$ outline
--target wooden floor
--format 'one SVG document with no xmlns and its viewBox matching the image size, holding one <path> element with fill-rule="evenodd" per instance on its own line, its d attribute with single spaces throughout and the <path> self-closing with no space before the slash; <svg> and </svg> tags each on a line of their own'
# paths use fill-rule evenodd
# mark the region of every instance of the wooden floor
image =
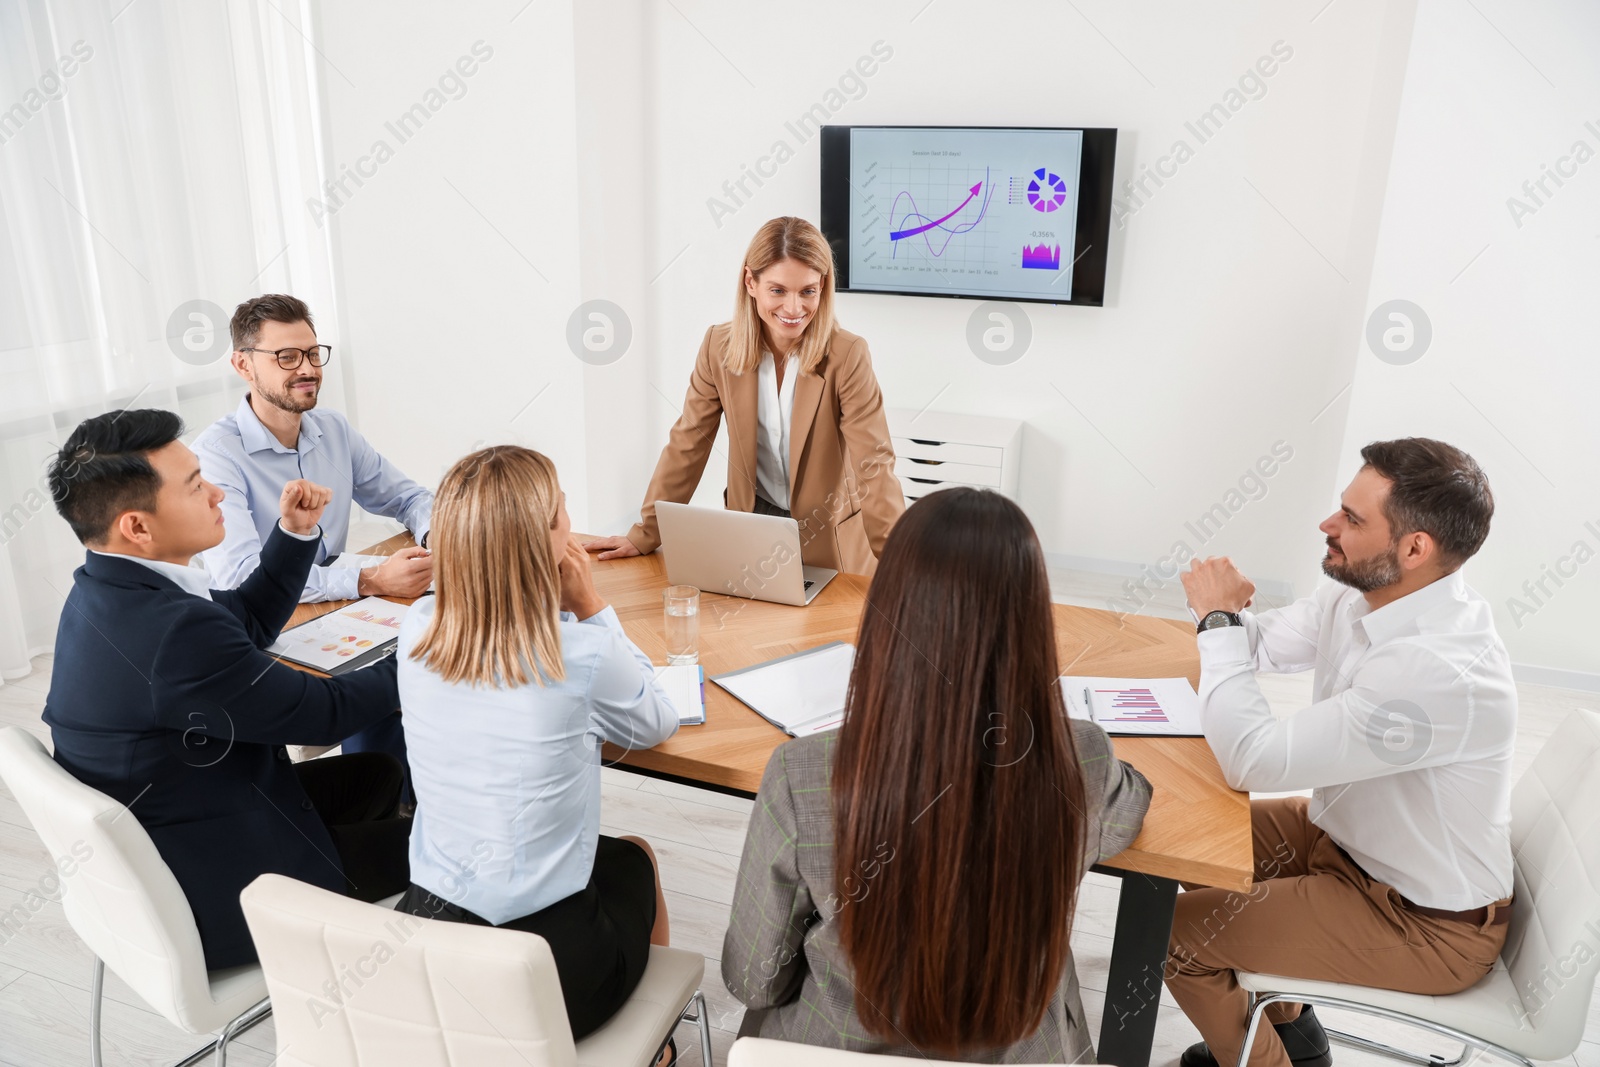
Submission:
<svg viewBox="0 0 1600 1067">
<path fill-rule="evenodd" d="M 610 834 L 634 833 L 652 841 L 659 857 L 675 944 L 701 953 L 708 959 L 703 988 L 710 1008 L 716 1064 L 723 1064 L 743 1011 L 721 982 L 718 964 L 750 803 L 733 798 L 607 769 L 603 789 L 603 831 Z M 65 921 L 58 903 L 39 910 L 13 937 L 0 930 L 0 1063 L 10 1067 L 50 1067 L 88 1063 L 87 1028 L 91 958 Z M 148 1010 L 116 977 L 108 975 L 104 1015 L 105 1063 L 110 1067 L 171 1063 L 200 1044 Z M 1098 1033 L 1117 899 L 1116 879 L 1090 874 L 1082 892 L 1072 940 L 1092 1033 Z M 9 910 L 40 883 L 49 866 L 45 852 L 9 793 L 0 785 L 0 911 Z M 1571 708 L 1600 706 L 1600 695 L 1519 685 L 1521 701 L 1517 747 L 1518 773 Z M 49 742 L 40 715 L 49 684 L 51 657 L 38 658 L 32 675 L 0 686 L 0 725 L 20 725 Z M 1198 1035 L 1164 991 L 1152 1067 L 1171 1065 Z M 1395 1025 L 1325 1014 L 1354 1031 L 1427 1052 L 1451 1054 L 1459 1050 Z M 1055 574 L 1058 599 L 1102 608 L 1120 583 L 1106 578 Z M 230 1064 L 251 1067 L 273 1063 L 274 1034 L 270 1020 L 238 1039 L 229 1055 Z M 1310 675 L 1263 678 L 1263 687 L 1280 714 L 1309 702 Z M 1600 1067 L 1600 1008 L 1591 1005 L 1584 1043 L 1564 1067 Z M 1397 1062 L 1342 1047 L 1334 1054 L 1341 1067 L 1376 1067 Z M 687 1062 L 699 1063 L 695 1028 L 681 1025 L 677 1039 Z M 1165 597 L 1143 609 L 1149 613 L 1183 615 L 1181 602 Z"/>
</svg>

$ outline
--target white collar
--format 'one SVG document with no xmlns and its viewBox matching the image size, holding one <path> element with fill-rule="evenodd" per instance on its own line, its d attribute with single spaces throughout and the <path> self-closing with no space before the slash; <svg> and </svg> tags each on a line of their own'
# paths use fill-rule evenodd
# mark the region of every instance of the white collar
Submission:
<svg viewBox="0 0 1600 1067">
<path fill-rule="evenodd" d="M 171 581 L 186 593 L 211 600 L 209 573 L 205 569 L 180 565 L 163 561 L 148 560 L 140 557 L 125 554 L 104 552 L 89 549 L 95 554 L 113 558 L 119 558 L 143 565 Z"/>
<path fill-rule="evenodd" d="M 1464 578 L 1459 569 L 1411 593 L 1365 614 L 1360 620 L 1370 642 L 1375 645 L 1389 640 L 1408 630 L 1414 631 L 1418 620 L 1425 612 L 1451 601 L 1466 600 L 1466 588 Z"/>
</svg>

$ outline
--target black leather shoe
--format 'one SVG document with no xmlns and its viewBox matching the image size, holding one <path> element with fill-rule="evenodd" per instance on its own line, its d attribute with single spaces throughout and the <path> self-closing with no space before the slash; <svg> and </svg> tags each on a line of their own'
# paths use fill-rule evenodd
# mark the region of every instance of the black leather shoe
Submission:
<svg viewBox="0 0 1600 1067">
<path fill-rule="evenodd" d="M 1315 1016 L 1313 1007 L 1307 1004 L 1294 1021 L 1273 1025 L 1294 1067 L 1331 1067 L 1332 1059 L 1328 1038 L 1322 1026 Z M 1218 1067 L 1218 1063 L 1205 1043 L 1200 1041 L 1186 1049 L 1180 1059 L 1180 1067 Z"/>
</svg>

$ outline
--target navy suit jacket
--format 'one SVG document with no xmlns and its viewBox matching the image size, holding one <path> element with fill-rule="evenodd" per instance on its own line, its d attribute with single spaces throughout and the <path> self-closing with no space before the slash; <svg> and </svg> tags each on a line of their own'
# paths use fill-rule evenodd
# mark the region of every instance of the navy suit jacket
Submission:
<svg viewBox="0 0 1600 1067">
<path fill-rule="evenodd" d="M 148 832 L 186 894 L 199 929 L 209 970 L 257 960 L 239 902 L 240 891 L 261 873 L 279 873 L 337 892 L 346 891 L 343 870 L 331 837 L 300 783 L 284 744 L 334 744 L 398 709 L 395 659 L 330 680 L 293 669 L 266 652 L 298 603 L 318 542 L 297 540 L 276 529 L 262 548 L 260 565 L 236 591 L 211 590 L 212 602 L 184 591 L 161 574 L 128 558 L 89 553 L 63 608 L 44 720 L 52 730 L 56 761 L 81 781 L 125 804 Z"/>
</svg>

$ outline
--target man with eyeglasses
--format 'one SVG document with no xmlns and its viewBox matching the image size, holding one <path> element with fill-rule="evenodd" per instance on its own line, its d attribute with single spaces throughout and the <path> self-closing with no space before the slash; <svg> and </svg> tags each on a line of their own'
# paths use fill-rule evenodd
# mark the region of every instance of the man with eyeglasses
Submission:
<svg viewBox="0 0 1600 1067">
<path fill-rule="evenodd" d="M 432 492 L 406 477 L 374 449 L 340 412 L 314 410 L 331 347 L 318 343 L 310 308 L 294 295 L 267 294 L 240 303 L 231 319 L 232 366 L 251 386 L 235 412 L 208 426 L 193 443 L 205 479 L 223 490 L 224 540 L 201 556 L 215 588 L 234 589 L 259 567 L 261 550 L 278 519 L 278 501 L 287 483 L 302 478 L 333 490 L 322 516 L 321 539 L 300 601 L 340 600 L 372 595 L 419 597 L 432 581 L 431 558 L 425 549 L 433 502 Z M 371 513 L 399 519 L 422 546 L 400 549 L 381 565 L 358 570 L 328 566 L 345 549 L 352 501 Z M 406 769 L 403 804 L 413 804 L 404 738 L 398 716 L 390 716 L 343 741 L 343 753 L 379 751 L 395 756 Z"/>
<path fill-rule="evenodd" d="M 314 410 L 331 347 L 318 344 L 311 312 L 305 303 L 294 296 L 268 294 L 240 303 L 231 320 L 232 366 L 251 386 L 238 408 L 203 431 L 193 443 L 206 479 L 224 490 L 225 540 L 202 558 L 218 588 L 235 588 L 258 566 L 261 546 L 271 532 L 283 485 L 302 477 L 333 489 L 333 499 L 324 513 L 322 538 L 301 601 L 346 600 L 366 595 L 419 596 L 432 580 L 431 559 L 423 547 L 400 549 L 385 564 L 358 570 L 327 566 L 346 549 L 351 502 L 370 512 L 400 520 L 424 546 L 431 520 L 433 493 L 406 477 L 379 454 L 340 412 Z"/>
</svg>

